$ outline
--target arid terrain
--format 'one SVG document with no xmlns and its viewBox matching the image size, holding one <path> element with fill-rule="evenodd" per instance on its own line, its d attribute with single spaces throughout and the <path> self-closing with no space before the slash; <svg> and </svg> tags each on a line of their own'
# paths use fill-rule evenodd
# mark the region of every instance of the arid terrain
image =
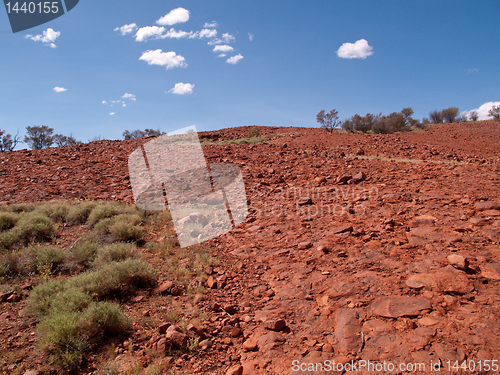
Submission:
<svg viewBox="0 0 500 375">
<path fill-rule="evenodd" d="M 423 373 L 493 373 L 500 365 L 500 122 L 488 121 L 432 126 L 424 131 L 387 135 L 331 133 L 315 128 L 260 127 L 260 136 L 267 137 L 266 142 L 254 144 L 217 144 L 221 141 L 247 138 L 252 127 L 239 127 L 199 133 L 208 163 L 232 163 L 242 169 L 250 215 L 238 228 L 208 242 L 210 255 L 219 261 L 216 267 L 207 267 L 204 299 L 199 305 L 206 317 L 200 324 L 204 346 L 183 355 L 165 353 L 164 329 L 138 325 L 133 333 L 133 346 L 117 346 L 115 362 L 125 371 L 127 364 L 140 360 L 145 368 L 155 355 L 165 360 L 163 373 L 200 374 L 306 374 L 341 373 L 314 366 L 327 360 L 355 366 L 348 373 L 368 373 L 368 361 L 374 366 L 369 373 L 411 373 L 409 365 Z M 126 158 L 148 138 L 128 141 L 99 141 L 81 145 L 0 154 L 0 200 L 4 203 L 48 201 L 54 199 L 83 199 L 112 200 L 133 203 Z M 23 300 L 0 303 L 0 356 L 9 357 L 0 372 L 8 374 L 19 368 L 36 370 L 45 359 L 36 353 L 35 323 L 21 314 L 30 286 L 28 282 Z M 160 313 L 159 298 L 151 289 L 129 304 L 138 316 L 154 317 Z M 158 284 L 174 282 L 168 274 L 162 274 Z M 86 373 L 98 372 L 87 357 Z M 33 338 L 21 345 L 17 339 L 32 334 Z"/>
</svg>

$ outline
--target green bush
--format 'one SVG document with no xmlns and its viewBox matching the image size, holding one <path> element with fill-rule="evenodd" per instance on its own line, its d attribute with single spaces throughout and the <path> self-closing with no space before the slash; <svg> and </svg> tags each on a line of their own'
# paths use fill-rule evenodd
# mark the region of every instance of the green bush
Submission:
<svg viewBox="0 0 500 375">
<path fill-rule="evenodd" d="M 20 254 L 17 252 L 9 252 L 4 253 L 0 255 L 0 278 L 7 277 L 15 276 L 20 274 L 23 270 L 23 266 Z"/>
<path fill-rule="evenodd" d="M 8 249 L 12 247 L 16 240 L 16 236 L 10 231 L 8 232 L 0 233 L 0 250 L 3 250 Z"/>
<path fill-rule="evenodd" d="M 73 225 L 78 224 L 85 224 L 88 219 L 90 214 L 97 204 L 96 202 L 92 201 L 87 201 L 83 202 L 80 202 L 71 207 L 68 212 L 66 218 L 66 222 Z"/>
<path fill-rule="evenodd" d="M 0 212 L 0 231 L 8 230 L 14 227 L 18 220 L 18 216 L 13 213 L 5 212 Z"/>
<path fill-rule="evenodd" d="M 125 333 L 130 327 L 130 321 L 117 305 L 107 302 L 93 302 L 82 314 L 79 325 L 82 331 L 91 338 L 98 339 L 105 335 L 119 335 Z"/>
<path fill-rule="evenodd" d="M 103 297 L 117 292 L 124 291 L 131 287 L 136 287 L 149 286 L 153 284 L 155 279 L 155 274 L 153 269 L 146 263 L 137 259 L 128 259 L 120 262 L 107 263 L 95 271 L 91 271 L 79 274 L 71 278 L 68 282 L 68 286 L 78 288 L 85 292 L 99 297 Z"/>
<path fill-rule="evenodd" d="M 78 289 L 74 288 L 67 288 L 57 293 L 50 302 L 50 307 L 48 313 L 51 314 L 58 311 L 81 312 L 85 310 L 92 303 L 92 299 L 89 295 Z"/>
<path fill-rule="evenodd" d="M 27 212 L 31 212 L 35 210 L 35 205 L 30 203 L 18 203 L 10 205 L 10 209 L 11 211 L 16 213 Z"/>
<path fill-rule="evenodd" d="M 63 249 L 56 246 L 32 246 L 25 250 L 29 258 L 29 267 L 32 272 L 40 273 L 41 274 L 45 273 L 46 276 L 50 274 L 61 265 L 63 264 L 67 257 L 67 252 Z"/>
<path fill-rule="evenodd" d="M 51 314 L 46 317 L 38 324 L 38 328 L 41 338 L 41 347 L 51 353 L 56 364 L 69 371 L 76 371 L 81 364 L 83 357 L 83 353 L 88 347 L 88 340 L 82 333 L 79 325 L 81 313 L 61 310 Z"/>
<path fill-rule="evenodd" d="M 28 297 L 26 304 L 26 313 L 30 316 L 32 316 L 39 320 L 48 314 L 51 308 L 53 301 L 58 294 L 64 291 L 66 287 L 62 280 L 51 280 L 38 285 L 31 291 L 29 298 Z"/>
<path fill-rule="evenodd" d="M 143 240 L 144 234 L 142 227 L 138 226 L 137 224 L 141 223 L 142 219 L 138 214 L 121 214 L 108 218 L 102 219 L 94 225 L 94 230 L 98 233 L 104 235 L 110 234 L 118 241 L 126 242 L 133 241 L 139 242 Z"/>
<path fill-rule="evenodd" d="M 131 213 L 132 210 L 126 206 L 115 202 L 105 202 L 107 203 L 102 203 L 95 206 L 91 212 L 88 218 L 87 223 L 91 228 L 97 223 L 103 219 L 111 218 L 111 217 L 122 214 L 126 214 Z"/>
<path fill-rule="evenodd" d="M 51 353 L 54 362 L 63 368 L 69 371 L 74 371 L 78 369 L 82 362 L 84 351 L 97 345 L 104 335 L 118 335 L 126 332 L 130 327 L 130 321 L 122 311 L 117 306 L 107 302 L 92 302 L 82 311 L 72 311 L 66 308 L 54 309 L 45 317 L 41 321 L 38 325 L 38 329 L 41 336 L 41 347 Z"/>
<path fill-rule="evenodd" d="M 94 231 L 98 233 L 98 234 L 105 235 L 110 233 L 110 228 L 111 226 L 114 222 L 113 218 L 105 218 L 100 220 L 93 226 Z"/>
<path fill-rule="evenodd" d="M 12 242 L 25 245 L 31 242 L 39 242 L 50 239 L 54 232 L 53 223 L 51 219 L 41 212 L 24 212 L 19 215 L 19 219 L 15 226 L 11 230 L 13 237 Z"/>
<path fill-rule="evenodd" d="M 52 201 L 47 203 L 43 204 L 36 208 L 36 211 L 44 214 L 55 222 L 59 222 L 61 223 L 66 221 L 66 218 L 70 209 L 70 205 L 68 201 Z"/>
<path fill-rule="evenodd" d="M 110 227 L 110 233 L 116 240 L 124 242 L 128 242 L 133 241 L 138 243 L 142 241 L 144 237 L 144 232 L 142 227 L 134 225 L 129 224 L 124 222 L 119 221 L 115 223 Z"/>
<path fill-rule="evenodd" d="M 257 137 L 260 135 L 260 128 L 256 126 L 253 126 L 249 131 L 249 136 L 250 138 Z"/>
<path fill-rule="evenodd" d="M 94 261 L 97 254 L 98 250 L 101 245 L 97 239 L 87 236 L 87 237 L 78 242 L 70 249 L 70 253 L 76 262 L 85 266 L 87 266 Z"/>
<path fill-rule="evenodd" d="M 101 267 L 110 262 L 116 262 L 125 260 L 129 258 L 133 258 L 136 251 L 136 247 L 132 244 L 119 242 L 104 246 L 98 249 L 94 264 L 97 267 Z"/>
</svg>

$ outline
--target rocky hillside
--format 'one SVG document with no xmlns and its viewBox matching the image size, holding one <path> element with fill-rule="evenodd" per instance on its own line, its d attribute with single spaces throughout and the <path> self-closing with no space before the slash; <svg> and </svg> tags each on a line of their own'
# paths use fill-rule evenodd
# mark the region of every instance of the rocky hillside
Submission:
<svg viewBox="0 0 500 375">
<path fill-rule="evenodd" d="M 320 374 L 333 372 L 310 365 L 328 360 L 343 364 L 393 364 L 397 370 L 401 364 L 418 364 L 423 373 L 436 373 L 431 364 L 440 364 L 441 371 L 458 371 L 465 360 L 469 370 L 483 371 L 500 359 L 500 231 L 500 122 L 485 122 L 438 125 L 421 132 L 387 135 L 327 133 L 319 129 L 260 127 L 260 135 L 268 138 L 264 144 L 216 144 L 221 141 L 247 137 L 251 127 L 232 128 L 210 133 L 200 133 L 200 138 L 212 141 L 203 147 L 207 161 L 233 163 L 242 169 L 251 214 L 242 225 L 210 242 L 214 256 L 221 262 L 207 284 L 206 322 L 209 341 L 193 360 L 188 356 L 174 363 L 178 370 L 190 374 Z M 36 151 L 19 151 L 0 155 L 0 200 L 6 203 L 74 198 L 133 202 L 127 167 L 127 156 L 148 139 L 130 141 L 99 141 L 88 144 Z M 142 338 L 144 347 L 153 347 L 163 337 L 164 333 Z M 122 359 L 133 358 L 143 354 L 128 351 Z M 357 373 L 365 373 L 368 368 L 360 368 Z"/>
</svg>

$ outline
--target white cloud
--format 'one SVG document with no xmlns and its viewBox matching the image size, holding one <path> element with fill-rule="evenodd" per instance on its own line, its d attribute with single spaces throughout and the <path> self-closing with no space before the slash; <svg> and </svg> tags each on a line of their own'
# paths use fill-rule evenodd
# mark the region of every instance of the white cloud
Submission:
<svg viewBox="0 0 500 375">
<path fill-rule="evenodd" d="M 227 63 L 231 64 L 235 64 L 242 59 L 243 59 L 243 56 L 240 54 L 233 56 L 226 60 Z"/>
<path fill-rule="evenodd" d="M 103 104 L 107 104 L 107 101 L 103 100 L 102 103 Z"/>
<path fill-rule="evenodd" d="M 141 42 L 146 41 L 150 38 L 153 37 L 156 39 L 160 38 L 165 31 L 165 27 L 151 26 L 147 26 L 139 29 L 135 35 L 137 41 Z"/>
<path fill-rule="evenodd" d="M 217 56 L 219 57 L 224 57 L 227 55 L 224 53 L 222 53 Z"/>
<path fill-rule="evenodd" d="M 194 86 L 194 84 L 179 82 L 181 83 L 176 83 L 174 87 L 170 90 L 168 92 L 179 95 L 192 94 Z"/>
<path fill-rule="evenodd" d="M 171 28 L 166 34 L 161 37 L 164 38 L 174 38 L 178 39 L 186 37 L 191 37 L 193 34 L 193 32 L 179 31 L 177 31 L 173 28 Z"/>
<path fill-rule="evenodd" d="M 235 41 L 235 37 L 232 35 L 228 33 L 224 33 L 222 36 L 222 39 L 216 38 L 218 39 L 214 39 L 208 42 L 209 45 L 219 44 L 226 43 L 230 43 Z"/>
<path fill-rule="evenodd" d="M 351 43 L 344 43 L 337 51 L 338 57 L 348 59 L 356 58 L 363 59 L 373 54 L 373 47 L 369 46 L 368 42 L 364 39 L 360 39 L 353 44 Z"/>
<path fill-rule="evenodd" d="M 468 74 L 473 74 L 479 72 L 479 69 L 475 68 L 469 68 L 468 70 Z"/>
<path fill-rule="evenodd" d="M 123 103 L 122 106 L 125 107 L 126 107 L 126 103 Z"/>
<path fill-rule="evenodd" d="M 68 90 L 67 89 L 62 87 L 57 87 L 57 86 L 52 89 L 57 93 L 63 92 Z"/>
<path fill-rule="evenodd" d="M 110 112 L 109 115 L 111 115 L 111 116 L 116 114 L 114 113 L 116 112 Z"/>
<path fill-rule="evenodd" d="M 203 27 L 206 28 L 214 28 L 218 26 L 218 23 L 215 21 L 211 22 L 213 23 L 205 23 Z"/>
<path fill-rule="evenodd" d="M 135 23 L 131 23 L 133 24 L 130 24 L 115 28 L 114 31 L 118 31 L 122 34 L 120 35 L 125 35 L 133 32 L 137 29 L 137 25 Z"/>
<path fill-rule="evenodd" d="M 181 7 L 180 7 L 171 11 L 167 14 L 156 21 L 157 24 L 162 25 L 173 25 L 179 23 L 183 23 L 189 20 L 189 11 Z"/>
<path fill-rule="evenodd" d="M 122 96 L 120 97 L 123 99 L 128 99 L 132 101 L 136 101 L 136 99 L 135 95 L 127 93 L 126 93 Z"/>
<path fill-rule="evenodd" d="M 234 50 L 234 48 L 228 45 L 218 45 L 214 47 L 213 51 L 216 52 L 220 51 L 221 52 L 229 52 Z"/>
<path fill-rule="evenodd" d="M 235 41 L 235 37 L 232 35 L 228 33 L 224 33 L 222 36 L 223 40 L 227 43 L 229 43 Z"/>
<path fill-rule="evenodd" d="M 51 28 L 46 29 L 48 30 L 43 31 L 43 35 L 40 34 L 35 36 L 30 35 L 26 35 L 25 39 L 30 39 L 34 41 L 40 41 L 46 45 L 50 46 L 52 48 L 56 48 L 55 40 L 60 36 L 61 32 L 59 31 L 55 31 Z"/>
<path fill-rule="evenodd" d="M 251 41 L 253 41 L 254 35 L 252 33 L 248 33 L 249 39 Z"/>
<path fill-rule="evenodd" d="M 217 36 L 217 30 L 215 29 L 205 29 L 207 28 L 203 29 L 199 32 L 198 31 L 198 36 L 200 39 L 205 37 L 208 38 L 213 38 Z"/>
<path fill-rule="evenodd" d="M 185 59 L 182 55 L 177 55 L 174 51 L 164 52 L 160 49 L 155 50 L 149 50 L 143 53 L 143 55 L 138 59 L 145 61 L 150 65 L 156 65 L 165 66 L 167 70 L 172 68 L 181 67 L 187 67 L 187 65 L 184 61 Z"/>
<path fill-rule="evenodd" d="M 468 119 L 470 112 L 475 111 L 477 112 L 478 116 L 478 120 L 483 120 L 492 119 L 492 117 L 488 114 L 491 108 L 494 106 L 500 105 L 500 101 L 496 101 L 498 102 L 489 102 L 482 104 L 479 108 L 468 111 L 464 111 Z"/>
</svg>

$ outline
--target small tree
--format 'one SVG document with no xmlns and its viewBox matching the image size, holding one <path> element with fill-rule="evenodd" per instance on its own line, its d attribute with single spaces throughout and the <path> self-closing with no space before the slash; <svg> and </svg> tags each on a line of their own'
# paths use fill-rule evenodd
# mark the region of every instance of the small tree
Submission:
<svg viewBox="0 0 500 375">
<path fill-rule="evenodd" d="M 0 130 L 0 152 L 10 152 L 14 150 L 14 149 L 20 141 L 19 142 L 19 137 L 18 132 L 14 137 L 14 138 L 9 134 L 5 134 L 5 130 Z"/>
<path fill-rule="evenodd" d="M 470 121 L 477 121 L 479 116 L 478 115 L 477 111 L 473 110 L 469 113 L 469 117 Z"/>
<path fill-rule="evenodd" d="M 488 114 L 494 118 L 494 120 L 499 121 L 500 121 L 500 105 L 496 105 L 498 106 L 491 106 L 493 107 L 489 110 Z"/>
<path fill-rule="evenodd" d="M 442 112 L 443 111 L 439 111 L 435 110 L 429 113 L 429 115 L 430 121 L 434 124 L 438 124 L 443 123 L 443 119 L 444 119 Z"/>
<path fill-rule="evenodd" d="M 38 149 L 49 148 L 54 142 L 53 129 L 44 125 L 42 126 L 31 126 L 26 127 L 27 133 L 23 141 L 28 144 L 34 150 Z"/>
<path fill-rule="evenodd" d="M 444 119 L 447 123 L 451 123 L 455 122 L 459 112 L 459 109 L 455 107 L 449 107 L 451 108 L 443 109 L 441 112 Z"/>
<path fill-rule="evenodd" d="M 249 136 L 250 138 L 257 137 L 260 135 L 260 128 L 256 126 L 253 126 L 249 131 Z"/>
<path fill-rule="evenodd" d="M 75 145 L 78 143 L 79 143 L 72 135 L 72 133 L 70 136 L 66 136 L 59 134 L 55 134 L 53 138 L 55 144 L 59 147 L 71 145 Z"/>
<path fill-rule="evenodd" d="M 159 130 L 149 129 L 145 129 L 145 131 L 139 130 L 135 130 L 131 132 L 127 130 L 123 132 L 122 136 L 123 136 L 125 140 L 137 139 L 139 138 L 153 136 L 158 136 L 162 134 L 162 132 L 158 129 Z"/>
<path fill-rule="evenodd" d="M 145 135 L 146 137 L 153 136 L 159 136 L 163 134 L 165 134 L 160 131 L 160 129 L 155 130 L 153 129 L 145 129 Z"/>
<path fill-rule="evenodd" d="M 338 115 L 338 111 L 334 109 L 329 112 L 326 115 L 325 110 L 320 111 L 317 115 L 316 120 L 317 118 L 317 122 L 321 124 L 321 128 L 326 130 L 329 132 L 333 132 L 334 129 L 340 126 L 341 122 L 339 119 Z"/>
<path fill-rule="evenodd" d="M 405 119 L 405 120 L 409 120 L 414 113 L 413 109 L 410 107 L 406 107 L 401 110 L 401 112 L 403 115 Z"/>
</svg>

